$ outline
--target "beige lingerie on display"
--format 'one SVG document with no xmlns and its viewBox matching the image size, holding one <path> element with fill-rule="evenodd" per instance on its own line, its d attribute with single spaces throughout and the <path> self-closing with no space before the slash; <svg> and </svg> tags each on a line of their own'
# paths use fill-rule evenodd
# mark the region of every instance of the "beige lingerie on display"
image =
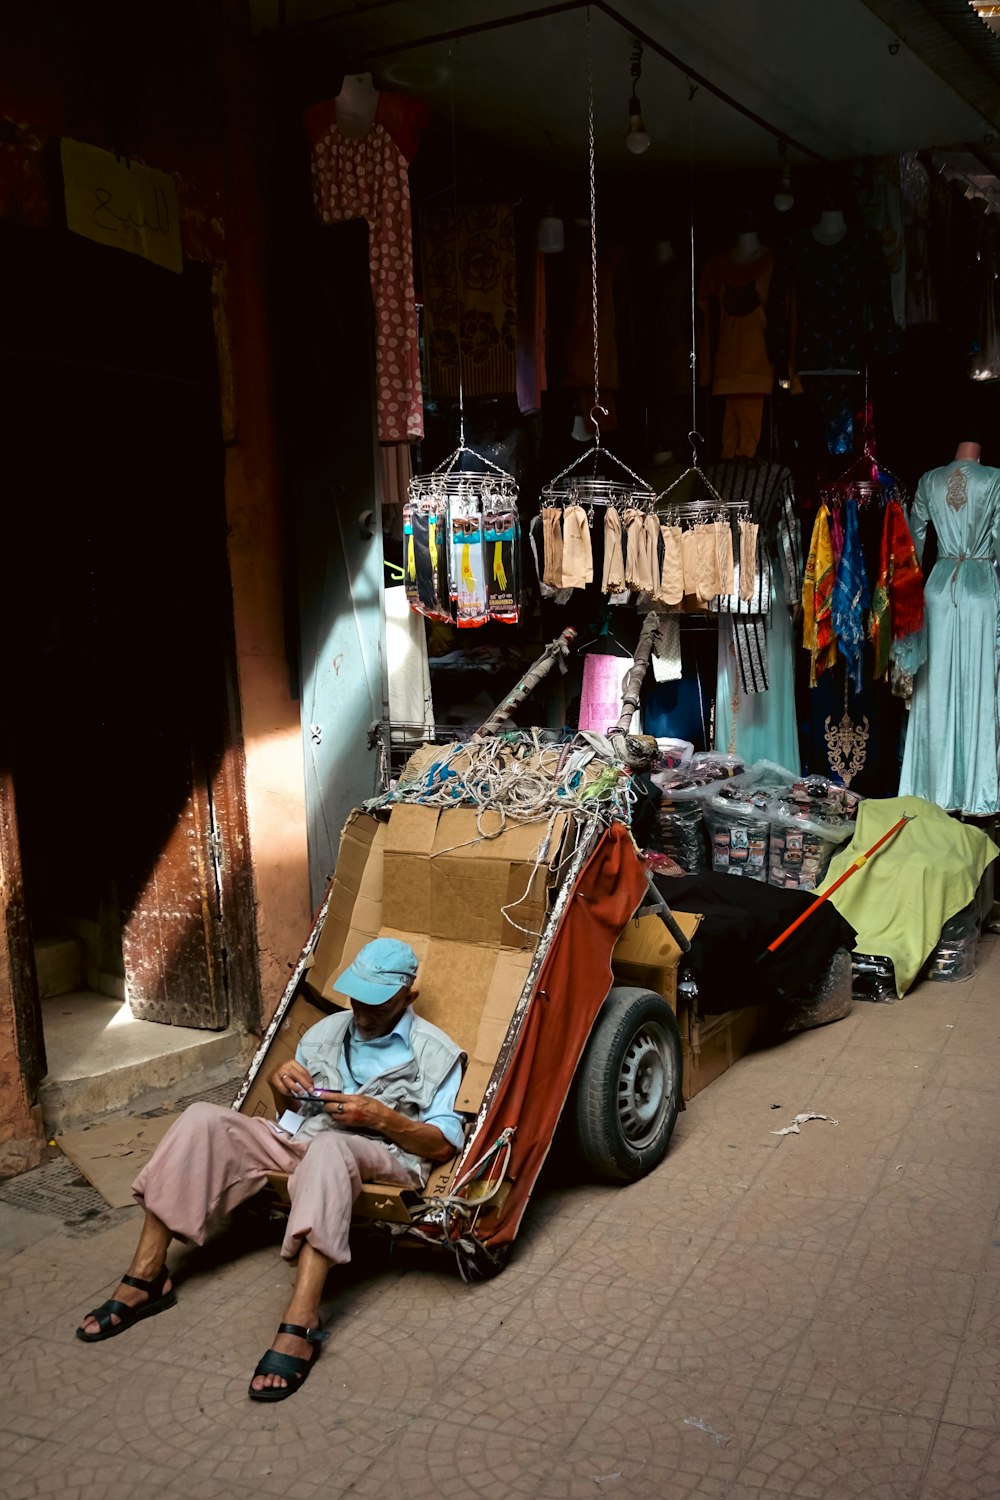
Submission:
<svg viewBox="0 0 1000 1500">
<path fill-rule="evenodd" d="M 629 587 L 640 592 L 652 592 L 655 587 L 649 543 L 650 539 L 645 526 L 646 515 L 643 511 L 628 509 L 623 513 L 627 539 L 626 566 L 626 582 Z"/>
<path fill-rule="evenodd" d="M 660 544 L 660 527 L 659 518 L 655 512 L 651 512 L 646 515 L 644 526 L 649 559 L 650 594 L 655 596 L 659 588 L 661 573 L 659 552 Z"/>
<path fill-rule="evenodd" d="M 714 523 L 716 542 L 717 569 L 720 582 L 720 593 L 728 596 L 734 592 L 735 582 L 733 546 L 731 529 L 727 520 Z"/>
<path fill-rule="evenodd" d="M 697 597 L 699 580 L 698 565 L 698 540 L 695 530 L 690 529 L 681 531 L 682 572 L 683 576 L 683 590 L 685 596 Z"/>
<path fill-rule="evenodd" d="M 740 573 L 739 596 L 741 600 L 746 601 L 753 599 L 756 579 L 756 567 L 758 524 L 750 521 L 741 520 L 739 524 L 740 538 Z"/>
<path fill-rule="evenodd" d="M 602 583 L 602 590 L 606 593 L 619 593 L 625 586 L 625 574 L 622 541 L 622 523 L 617 509 L 610 505 L 606 508 L 604 535 L 604 559 Z"/>
<path fill-rule="evenodd" d="M 562 588 L 583 588 L 593 580 L 593 563 L 590 530 L 586 513 L 582 507 L 573 504 L 565 509 L 563 519 Z"/>
<path fill-rule="evenodd" d="M 721 592 L 721 579 L 717 554 L 715 526 L 710 523 L 702 523 L 695 527 L 696 547 L 696 595 L 700 602 L 706 603 Z"/>
<path fill-rule="evenodd" d="M 662 568 L 660 585 L 657 595 L 658 602 L 675 606 L 682 602 L 684 591 L 684 579 L 682 555 L 682 535 L 680 526 L 661 524 L 660 531 L 663 547 Z"/>
<path fill-rule="evenodd" d="M 543 582 L 556 589 L 562 588 L 562 565 L 563 543 L 561 524 L 562 513 L 559 507 L 548 507 L 542 509 L 541 513 L 543 525 L 544 561 Z"/>
</svg>

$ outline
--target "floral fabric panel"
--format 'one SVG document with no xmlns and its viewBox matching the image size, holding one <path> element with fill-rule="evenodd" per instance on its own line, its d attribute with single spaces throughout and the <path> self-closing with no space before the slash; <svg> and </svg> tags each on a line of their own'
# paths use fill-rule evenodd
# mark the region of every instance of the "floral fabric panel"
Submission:
<svg viewBox="0 0 1000 1500">
<path fill-rule="evenodd" d="M 459 206 L 456 217 L 452 207 L 437 207 L 424 213 L 421 220 L 422 273 L 428 386 L 436 397 L 458 397 L 460 381 L 466 397 L 488 397 L 515 394 L 517 371 L 517 300 L 514 215 L 510 205 Z"/>
</svg>

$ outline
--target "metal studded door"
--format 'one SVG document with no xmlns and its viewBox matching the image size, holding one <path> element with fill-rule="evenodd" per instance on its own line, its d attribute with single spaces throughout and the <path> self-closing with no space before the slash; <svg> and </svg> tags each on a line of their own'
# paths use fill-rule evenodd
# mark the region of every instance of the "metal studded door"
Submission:
<svg viewBox="0 0 1000 1500">
<path fill-rule="evenodd" d="M 142 885 L 129 912 L 123 912 L 122 946 L 127 998 L 133 1015 L 139 1019 L 206 1029 L 222 1029 L 229 1021 L 221 934 L 219 836 L 213 825 L 207 782 L 192 769 L 191 785 L 187 797 L 146 881 Z"/>
</svg>

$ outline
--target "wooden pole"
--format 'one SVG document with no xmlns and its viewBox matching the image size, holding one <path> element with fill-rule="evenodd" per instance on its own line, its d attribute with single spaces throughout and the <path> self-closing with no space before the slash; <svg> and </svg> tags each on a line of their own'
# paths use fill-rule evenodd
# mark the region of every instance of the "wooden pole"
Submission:
<svg viewBox="0 0 1000 1500">
<path fill-rule="evenodd" d="M 477 732 L 475 738 L 483 738 L 496 733 L 500 725 L 513 709 L 523 702 L 538 683 L 547 675 L 556 659 L 565 656 L 576 637 L 576 629 L 568 627 L 557 638 L 546 646 L 542 655 L 529 669 L 514 687 L 498 705 Z"/>
<path fill-rule="evenodd" d="M 821 895 L 786 929 L 768 946 L 763 957 L 775 951 L 821 906 L 852 876 L 869 861 L 907 822 L 912 821 L 912 817 L 905 815 L 864 854 L 858 857 L 838 879 Z"/>
</svg>

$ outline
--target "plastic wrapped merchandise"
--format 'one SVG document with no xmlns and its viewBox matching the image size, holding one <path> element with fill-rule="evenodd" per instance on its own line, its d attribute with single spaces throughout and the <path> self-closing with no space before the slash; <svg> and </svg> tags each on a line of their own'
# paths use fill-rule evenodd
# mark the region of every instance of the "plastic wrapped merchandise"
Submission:
<svg viewBox="0 0 1000 1500">
<path fill-rule="evenodd" d="M 978 901 L 974 899 L 971 903 L 946 922 L 937 945 L 931 955 L 923 975 L 929 980 L 941 982 L 959 982 L 972 978 L 976 971 L 976 961 L 979 939 L 979 920 Z"/>
<path fill-rule="evenodd" d="M 686 873 L 700 873 L 708 869 L 708 849 L 705 831 L 702 797 L 693 797 L 688 800 L 670 800 L 666 792 L 657 816 L 656 848 L 675 862 Z"/>
<path fill-rule="evenodd" d="M 892 960 L 884 955 L 871 955 L 854 952 L 852 956 L 852 992 L 855 999 L 890 1003 L 898 1000 L 894 967 Z"/>
<path fill-rule="evenodd" d="M 713 872 L 739 875 L 766 883 L 769 835 L 769 799 L 766 793 L 735 785 L 722 788 L 705 802 L 705 819 L 711 852 Z"/>
<path fill-rule="evenodd" d="M 842 816 L 816 817 L 803 816 L 798 810 L 797 804 L 783 797 L 772 802 L 769 811 L 770 831 L 768 865 L 768 883 L 777 887 L 807 891 L 813 891 L 823 879 L 836 850 L 853 836 L 855 824 Z"/>
<path fill-rule="evenodd" d="M 676 769 L 654 773 L 651 780 L 662 789 L 663 799 L 659 812 L 655 847 L 675 861 L 687 873 L 701 873 L 709 868 L 708 845 L 704 819 L 704 804 L 706 799 L 725 782 L 745 772 L 745 763 L 737 757 L 704 752 L 692 756 Z"/>
<path fill-rule="evenodd" d="M 657 751 L 654 772 L 667 772 L 679 769 L 691 760 L 693 752 L 693 744 L 689 741 L 665 737 L 656 738 Z"/>
</svg>

